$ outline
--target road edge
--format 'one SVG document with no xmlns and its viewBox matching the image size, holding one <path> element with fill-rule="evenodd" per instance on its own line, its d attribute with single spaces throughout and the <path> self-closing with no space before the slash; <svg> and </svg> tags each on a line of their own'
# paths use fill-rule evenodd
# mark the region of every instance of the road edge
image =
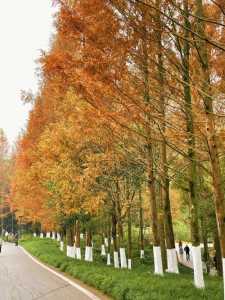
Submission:
<svg viewBox="0 0 225 300">
<path fill-rule="evenodd" d="M 21 246 L 18 247 L 30 258 L 30 259 L 43 268 L 50 272 L 56 276 L 69 284 L 80 291 L 87 296 L 92 300 L 101 300 L 98 296 L 94 295 L 94 294 L 78 284 L 71 280 L 65 276 L 56 271 L 44 264 L 34 257 L 26 250 Z"/>
</svg>

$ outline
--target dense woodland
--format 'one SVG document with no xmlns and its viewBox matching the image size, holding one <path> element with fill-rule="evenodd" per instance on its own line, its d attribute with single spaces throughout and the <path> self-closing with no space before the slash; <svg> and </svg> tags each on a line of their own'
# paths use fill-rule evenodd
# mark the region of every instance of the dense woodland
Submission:
<svg viewBox="0 0 225 300">
<path fill-rule="evenodd" d="M 91 0 L 64 0 L 53 2 L 60 7 L 54 23 L 57 31 L 52 40 L 51 51 L 42 54 L 40 61 L 40 87 L 37 96 L 24 93 L 23 100 L 34 104 L 30 114 L 27 129 L 19 139 L 14 156 L 9 203 L 17 217 L 32 224 L 37 233 L 59 232 L 61 237 L 66 236 L 68 247 L 75 243 L 76 249 L 80 249 L 80 233 L 86 233 L 86 245 L 90 252 L 85 258 L 91 261 L 92 237 L 98 234 L 107 245 L 108 263 L 112 252 L 115 267 L 119 267 L 119 254 L 125 247 L 130 269 L 132 265 L 133 248 L 138 246 L 142 258 L 146 244 L 153 244 L 155 274 L 162 274 L 166 271 L 179 273 L 174 241 L 181 239 L 190 240 L 193 246 L 194 280 L 196 287 L 204 287 L 202 260 L 209 261 L 208 242 L 213 242 L 216 253 L 218 269 L 222 274 L 222 262 L 225 271 L 225 201 L 224 197 L 225 155 L 225 4 L 224 0 Z M 201 257 L 200 243 L 204 243 L 204 253 Z M 189 228 L 183 233 L 181 228 Z"/>
</svg>

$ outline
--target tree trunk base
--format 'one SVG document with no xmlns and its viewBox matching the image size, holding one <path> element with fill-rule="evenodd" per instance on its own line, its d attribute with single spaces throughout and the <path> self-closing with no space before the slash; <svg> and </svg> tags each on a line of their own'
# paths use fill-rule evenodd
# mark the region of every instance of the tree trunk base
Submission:
<svg viewBox="0 0 225 300">
<path fill-rule="evenodd" d="M 101 246 L 101 256 L 106 256 L 106 253 L 105 246 L 103 243 Z"/>
<path fill-rule="evenodd" d="M 67 256 L 71 258 L 75 258 L 75 247 L 71 246 L 67 246 Z"/>
<path fill-rule="evenodd" d="M 130 259 L 128 259 L 128 269 L 131 270 L 132 268 L 132 260 Z"/>
<path fill-rule="evenodd" d="M 107 255 L 107 265 L 110 266 L 111 264 L 111 257 L 109 252 Z"/>
<path fill-rule="evenodd" d="M 154 263 L 154 273 L 157 275 L 163 275 L 163 268 L 162 261 L 161 250 L 160 246 L 153 246 Z"/>
<path fill-rule="evenodd" d="M 168 249 L 166 250 L 167 254 L 167 269 L 166 271 L 170 273 L 174 273 L 178 274 L 179 272 L 178 266 L 177 253 L 175 248 L 171 249 Z"/>
<path fill-rule="evenodd" d="M 222 258 L 223 274 L 223 278 L 224 288 L 224 300 L 225 298 L 225 258 Z"/>
<path fill-rule="evenodd" d="M 120 258 L 121 268 L 127 268 L 127 262 L 125 248 L 120 248 Z"/>
<path fill-rule="evenodd" d="M 64 249 L 64 244 L 62 240 L 60 243 L 60 251 L 63 251 Z"/>
<path fill-rule="evenodd" d="M 59 233 L 57 233 L 57 241 L 60 242 L 61 241 L 61 237 Z"/>
<path fill-rule="evenodd" d="M 104 238 L 104 243 L 107 248 L 108 246 L 108 238 Z"/>
<path fill-rule="evenodd" d="M 197 288 L 203 288 L 205 287 L 203 273 L 203 268 L 201 254 L 201 250 L 200 246 L 192 246 L 192 255 L 193 259 L 194 277 L 194 283 Z"/>
<path fill-rule="evenodd" d="M 119 256 L 117 251 L 115 251 L 114 254 L 114 266 L 115 268 L 119 268 Z"/>
<path fill-rule="evenodd" d="M 85 261 L 92 262 L 93 262 L 93 248 L 89 246 L 86 246 L 85 251 Z"/>
<path fill-rule="evenodd" d="M 76 247 L 76 259 L 81 260 L 81 248 L 80 247 Z"/>
</svg>

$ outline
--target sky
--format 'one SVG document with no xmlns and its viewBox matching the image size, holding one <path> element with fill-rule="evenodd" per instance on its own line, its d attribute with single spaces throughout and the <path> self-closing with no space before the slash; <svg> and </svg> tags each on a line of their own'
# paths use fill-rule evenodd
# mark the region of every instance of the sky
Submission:
<svg viewBox="0 0 225 300">
<path fill-rule="evenodd" d="M 51 36 L 54 32 L 54 15 L 56 8 L 52 6 L 52 0 L 0 0 L 0 126 L 4 131 L 11 145 L 15 142 L 21 130 L 25 128 L 27 121 L 29 111 L 31 107 L 22 103 L 21 99 L 21 90 L 31 90 L 35 93 L 37 91 L 38 79 L 36 75 L 37 64 L 36 61 L 40 56 L 41 50 L 49 50 Z"/>
</svg>

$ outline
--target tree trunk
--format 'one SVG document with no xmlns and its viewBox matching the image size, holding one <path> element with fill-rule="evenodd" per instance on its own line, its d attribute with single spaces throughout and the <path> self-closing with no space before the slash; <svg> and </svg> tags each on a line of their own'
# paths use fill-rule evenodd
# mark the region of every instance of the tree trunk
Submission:
<svg viewBox="0 0 225 300">
<path fill-rule="evenodd" d="M 222 276 L 223 275 L 222 260 L 221 250 L 220 243 L 218 235 L 218 230 L 216 227 L 214 234 L 214 243 L 215 253 L 216 263 L 216 267 L 218 274 L 218 275 Z"/>
<path fill-rule="evenodd" d="M 111 239 L 112 235 L 111 230 L 111 221 L 109 217 L 108 226 L 107 241 L 107 265 L 111 265 Z"/>
<path fill-rule="evenodd" d="M 104 256 L 106 255 L 105 246 L 105 233 L 103 228 L 102 227 L 101 238 L 101 255 Z"/>
<path fill-rule="evenodd" d="M 207 45 L 205 38 L 205 26 L 203 6 L 202 0 L 195 0 L 196 8 L 196 14 L 199 18 L 197 20 L 197 32 L 203 39 L 197 39 L 197 46 L 198 52 L 200 59 L 199 59 L 202 71 L 202 76 L 203 80 L 202 85 L 202 95 L 206 117 L 207 125 L 206 132 L 207 130 L 207 138 L 212 169 L 213 185 L 215 195 L 214 200 L 216 211 L 217 222 L 219 239 L 221 248 L 223 270 L 224 278 L 225 276 L 225 200 L 223 192 L 221 170 L 219 159 L 218 146 L 216 137 L 215 118 L 213 110 L 213 101 L 211 88 L 210 75 L 209 63 Z M 224 279 L 224 298 L 225 296 L 225 278 Z"/>
<path fill-rule="evenodd" d="M 122 247 L 123 245 L 123 240 L 124 238 L 123 227 L 121 213 L 121 206 L 119 201 L 117 198 L 116 205 L 117 218 L 118 234 L 118 241 L 119 247 Z"/>
<path fill-rule="evenodd" d="M 78 219 L 76 222 L 76 241 L 75 246 L 78 248 L 80 248 L 80 222 Z"/>
<path fill-rule="evenodd" d="M 112 222 L 112 236 L 113 240 L 114 256 L 114 266 L 115 268 L 119 268 L 119 260 L 118 251 L 117 234 L 117 222 L 116 213 L 115 204 L 113 201 L 113 205 Z"/>
<path fill-rule="evenodd" d="M 201 227 L 203 243 L 204 247 L 204 251 L 203 255 L 204 261 L 206 265 L 207 274 L 211 273 L 210 272 L 209 257 L 208 240 L 208 234 L 206 226 L 204 219 L 204 217 L 201 217 Z"/>
<path fill-rule="evenodd" d="M 195 142 L 194 123 L 193 116 L 192 99 L 190 85 L 190 68 L 189 64 L 190 56 L 190 46 L 189 41 L 190 37 L 190 33 L 189 31 L 191 27 L 189 19 L 189 5 L 188 0 L 184 0 L 184 40 L 183 53 L 181 53 L 183 67 L 184 95 L 185 107 L 186 121 L 186 125 L 188 144 L 188 156 L 190 163 L 188 178 L 189 182 L 189 195 L 190 203 L 191 225 L 192 247 L 193 262 L 194 272 L 194 283 L 197 288 L 202 288 L 206 285 L 204 283 L 203 272 L 200 243 L 199 222 L 198 208 L 198 204 L 196 191 L 197 173 L 196 159 L 195 146 Z"/>
<path fill-rule="evenodd" d="M 132 267 L 132 229 L 131 212 L 131 207 L 129 203 L 128 212 L 128 269 L 131 269 Z"/>
<path fill-rule="evenodd" d="M 73 246 L 73 231 L 71 227 L 72 226 L 67 226 L 66 229 L 66 237 L 67 245 L 69 246 Z"/>
<path fill-rule="evenodd" d="M 92 262 L 93 260 L 93 254 L 92 239 L 92 233 L 90 228 L 87 229 L 86 240 L 85 255 L 85 261 L 87 261 Z"/>
<path fill-rule="evenodd" d="M 140 258 L 144 258 L 144 231 L 143 214 L 143 207 L 142 200 L 141 187 L 139 190 L 139 206 L 140 204 L 139 211 L 139 219 L 140 225 L 139 223 L 140 229 L 139 229 L 140 231 Z"/>
<path fill-rule="evenodd" d="M 163 270 L 166 270 L 167 262 L 166 253 L 165 236 L 165 231 L 164 214 L 164 205 L 162 189 L 161 184 L 159 187 L 159 205 L 158 212 L 159 210 L 158 217 L 159 223 L 158 225 L 159 229 L 158 227 L 160 238 L 160 242 L 161 252 L 162 258 Z"/>
<path fill-rule="evenodd" d="M 153 247 L 154 261 L 155 273 L 160 275 L 164 275 L 163 274 L 162 255 L 161 254 L 160 240 L 158 224 L 159 224 L 158 219 L 158 215 L 156 198 L 155 191 L 155 181 L 153 169 L 153 155 L 152 146 L 150 142 L 148 145 L 148 183 L 151 212 L 152 227 Z"/>
<path fill-rule="evenodd" d="M 155 270 L 155 274 L 163 275 L 163 271 L 161 251 L 160 244 L 160 239 L 158 227 L 158 214 L 156 197 L 155 192 L 155 186 L 154 165 L 153 161 L 154 157 L 153 154 L 152 135 L 151 133 L 154 126 L 149 113 L 148 110 L 146 113 L 146 124 L 147 122 L 146 131 L 146 157 L 147 173 L 147 177 L 149 193 L 149 199 L 151 211 L 152 230 L 153 242 L 154 266 Z M 149 87 L 150 86 L 149 79 L 149 65 L 148 50 L 147 46 L 148 36 L 146 27 L 144 24 L 143 29 L 143 36 L 142 40 L 143 54 L 143 62 L 142 66 L 143 78 L 144 89 L 143 93 L 144 97 L 144 101 L 146 105 L 147 110 L 151 105 Z M 146 18 L 145 14 L 143 11 L 144 18 Z"/>
<path fill-rule="evenodd" d="M 74 247 L 73 233 L 73 229 L 71 225 L 69 225 L 68 227 L 67 225 L 66 232 L 67 250 L 67 256 L 70 257 L 74 258 L 75 256 L 74 248 L 73 245 Z"/>
<path fill-rule="evenodd" d="M 81 258 L 81 254 L 80 239 L 80 222 L 78 219 L 76 222 L 76 237 L 75 241 L 76 253 L 76 258 L 80 260 Z"/>
<path fill-rule="evenodd" d="M 162 202 L 164 213 L 164 221 L 165 231 L 166 245 L 167 249 L 171 249 L 175 250 L 175 244 L 173 228 L 172 223 L 172 216 L 170 203 L 169 186 L 168 168 L 167 155 L 167 150 L 165 138 L 166 127 L 165 124 L 166 116 L 165 112 L 166 106 L 165 102 L 164 85 L 164 80 L 165 74 L 163 64 L 163 58 L 162 35 L 162 29 L 163 31 L 160 13 L 158 13 L 157 16 L 158 29 L 157 32 L 158 64 L 157 63 L 158 69 L 158 73 L 160 88 L 159 87 L 160 93 L 160 102 L 159 107 L 162 119 L 161 131 L 162 135 L 162 141 L 160 144 L 160 168 L 161 172 L 160 174 L 162 192 L 161 196 L 162 198 Z M 159 9 L 161 9 L 161 0 L 156 0 L 156 4 Z M 176 266 L 173 270 L 168 269 L 173 272 L 174 270 L 177 274 Z"/>
</svg>

